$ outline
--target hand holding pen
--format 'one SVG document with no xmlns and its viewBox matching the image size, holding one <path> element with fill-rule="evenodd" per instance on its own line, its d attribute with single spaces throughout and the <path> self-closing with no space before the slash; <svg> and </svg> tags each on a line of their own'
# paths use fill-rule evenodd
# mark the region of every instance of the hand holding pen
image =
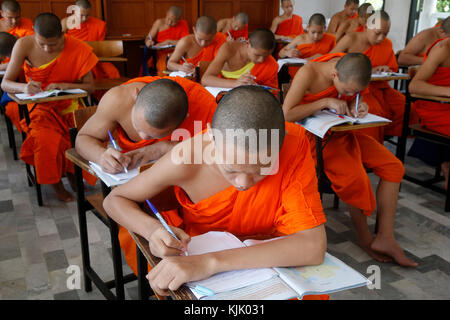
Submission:
<svg viewBox="0 0 450 320">
<path fill-rule="evenodd" d="M 115 150 L 120 151 L 120 148 L 118 146 L 111 133 L 109 129 L 108 132 L 109 135 L 110 141 L 112 145 Z M 128 171 L 125 165 L 123 165 L 123 170 L 124 168 L 125 173 L 128 173 Z"/>
</svg>

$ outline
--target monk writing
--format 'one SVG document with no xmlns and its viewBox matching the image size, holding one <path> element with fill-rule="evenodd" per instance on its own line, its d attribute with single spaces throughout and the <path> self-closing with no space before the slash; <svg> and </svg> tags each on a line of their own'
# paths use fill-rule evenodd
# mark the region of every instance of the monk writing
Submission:
<svg viewBox="0 0 450 320">
<path fill-rule="evenodd" d="M 342 39 L 347 33 L 352 32 L 361 32 L 365 31 L 366 24 L 368 19 L 374 12 L 372 5 L 369 3 L 363 3 L 358 9 L 358 17 L 355 19 L 350 19 L 345 21 L 341 23 L 336 33 L 336 42 Z"/>
<path fill-rule="evenodd" d="M 168 10 L 165 18 L 158 19 L 153 23 L 152 27 L 147 36 L 145 42 L 146 46 L 150 47 L 155 45 L 159 46 L 170 45 L 176 45 L 178 41 L 189 34 L 189 27 L 186 20 L 181 19 L 183 13 L 182 8 L 175 6 L 171 6 Z M 169 49 L 167 50 L 158 50 L 157 55 L 156 68 L 158 72 L 158 75 L 163 75 L 162 73 L 166 68 L 166 58 L 174 49 Z M 151 64 L 149 60 L 149 66 Z"/>
<path fill-rule="evenodd" d="M 236 40 L 243 41 L 248 40 L 248 21 L 249 19 L 247 14 L 243 12 L 240 12 L 231 18 L 222 19 L 217 22 L 217 31 L 222 33 L 227 36 L 227 40 L 231 41 L 232 40 Z"/>
<path fill-rule="evenodd" d="M 10 64 L 2 82 L 2 90 L 11 93 L 26 93 L 33 94 L 46 90 L 79 88 L 91 92 L 93 88 L 93 77 L 91 71 L 98 61 L 91 48 L 86 44 L 69 36 L 64 36 L 59 18 L 50 13 L 42 13 L 35 18 L 34 27 L 36 34 L 19 39 L 14 47 Z M 73 166 L 65 157 L 65 151 L 71 147 L 69 128 L 73 126 L 73 117 L 72 112 L 82 106 L 78 100 L 62 100 L 29 106 L 31 122 L 28 126 L 24 120 L 20 124 L 27 136 L 22 146 L 20 158 L 36 168 L 37 183 L 51 185 L 55 191 L 58 199 L 66 202 L 71 201 L 75 198 L 64 187 L 61 181 L 62 175 L 66 175 L 73 184 Z M 6 110 L 11 119 L 17 118 L 18 106 Z M 18 77 L 23 67 L 27 83 L 16 82 Z"/>
<path fill-rule="evenodd" d="M 217 32 L 217 25 L 215 20 L 208 16 L 202 16 L 197 19 L 195 27 L 193 29 L 193 33 L 180 40 L 168 61 L 168 69 L 174 71 L 182 71 L 188 74 L 192 74 L 201 61 L 212 61 L 220 48 L 226 41 L 226 36 Z"/>
<path fill-rule="evenodd" d="M 231 270 L 266 267 L 316 265 L 323 262 L 326 246 L 326 237 L 324 228 L 325 218 L 317 190 L 317 182 L 307 140 L 301 127 L 293 124 L 286 124 L 279 102 L 264 89 L 252 86 L 245 86 L 231 90 L 220 102 L 210 128 L 203 133 L 183 142 L 176 147 L 183 151 L 187 149 L 184 159 L 193 159 L 201 150 L 189 147 L 201 144 L 204 155 L 200 164 L 192 164 L 188 161 L 180 163 L 173 162 L 173 154 L 167 154 L 152 167 L 128 183 L 113 190 L 103 203 L 110 217 L 128 229 L 148 239 L 151 252 L 163 260 L 148 273 L 149 283 L 156 294 L 169 295 L 168 290 L 175 290 L 188 281 L 203 279 L 217 273 Z M 180 255 L 192 236 L 212 231 L 228 231 L 239 237 L 250 237 L 256 235 L 264 235 L 271 237 L 286 235 L 287 237 L 253 246 L 200 255 L 185 256 Z M 142 211 L 137 205 L 174 185 L 175 193 L 182 208 L 182 213 L 177 224 L 172 224 L 172 229 L 181 241 L 175 240 L 158 221 Z M 257 154 L 269 155 L 270 159 L 278 164 L 278 170 L 274 169 L 274 162 L 263 164 Z M 247 143 L 249 130 L 254 132 L 258 140 L 251 144 Z M 236 157 L 230 156 L 231 152 L 243 155 L 244 162 L 235 161 Z M 234 132 L 233 138 L 225 139 L 226 132 Z"/>
<path fill-rule="evenodd" d="M 19 38 L 29 35 L 31 35 L 34 33 L 33 28 L 33 21 L 27 18 L 21 17 L 21 9 L 20 5 L 17 1 L 13 0 L 6 0 L 2 1 L 0 13 L 2 17 L 0 20 L 0 31 L 7 32 Z"/>
<path fill-rule="evenodd" d="M 404 174 L 404 168 L 401 162 L 386 148 L 371 137 L 362 133 L 358 130 L 348 131 L 327 136 L 328 138 L 326 146 L 323 150 L 324 168 L 325 173 L 332 183 L 332 187 L 341 200 L 349 205 L 349 210 L 359 244 L 369 255 L 378 261 L 387 262 L 392 258 L 402 266 L 417 266 L 417 264 L 406 256 L 394 237 L 394 222 L 396 211 L 399 187 Z M 294 122 L 300 121 L 323 109 L 329 109 L 339 114 L 343 114 L 354 117 L 364 117 L 368 111 L 368 105 L 362 100 L 356 113 L 355 99 L 356 93 L 364 90 L 370 82 L 372 67 L 370 61 L 365 55 L 358 53 L 347 54 L 337 53 L 325 55 L 307 64 L 297 72 L 284 102 L 283 109 L 287 120 Z M 372 214 L 376 207 L 380 226 L 377 234 L 374 238 L 369 229 L 366 218 Z M 370 180 L 364 168 L 371 168 L 380 179 L 377 190 L 377 198 L 375 199 Z M 316 154 L 315 150 L 314 135 L 308 134 L 311 142 L 312 152 Z"/>
<path fill-rule="evenodd" d="M 443 40 L 439 40 L 431 47 L 424 63 L 419 69 L 410 84 L 410 92 L 418 95 L 450 97 L 450 38 Z M 450 137 L 450 109 L 448 104 L 418 100 L 415 104 L 416 109 L 422 125 L 429 129 Z M 448 157 L 450 151 L 447 147 L 447 158 L 443 159 L 441 167 L 445 177 L 445 188 L 448 188 L 450 159 Z M 450 34 L 450 24 L 448 19 L 443 24 L 446 29 Z"/>
<path fill-rule="evenodd" d="M 286 40 L 291 40 L 300 34 L 304 33 L 303 25 L 303 21 L 301 17 L 297 15 L 293 14 L 294 7 L 293 5 L 293 1 L 289 0 L 281 0 L 281 7 L 283 10 L 283 15 L 277 16 L 273 21 L 270 29 L 275 35 L 275 39 Z"/>
<path fill-rule="evenodd" d="M 105 172 L 116 173 L 123 171 L 123 167 L 134 168 L 138 162 L 144 164 L 151 160 L 156 160 L 171 150 L 180 141 L 171 141 L 171 136 L 175 129 L 187 131 L 190 135 L 194 135 L 196 130 L 195 121 L 199 123 L 199 131 L 205 129 L 207 123 L 211 122 L 217 104 L 213 96 L 198 83 L 179 77 L 173 78 L 144 77 L 134 79 L 123 85 L 113 88 L 104 95 L 99 104 L 96 112 L 86 123 L 77 135 L 76 144 L 76 149 L 83 158 L 99 164 Z M 126 229 L 120 228 L 119 233 L 119 240 L 127 261 L 133 271 L 137 273 L 135 244 Z M 121 147 L 122 153 L 112 148 L 105 148 L 104 142 L 108 140 L 108 130 L 112 131 L 117 130 L 117 143 Z"/>
<path fill-rule="evenodd" d="M 335 34 L 336 33 L 340 25 L 346 21 L 352 19 L 356 19 L 357 17 L 357 13 L 359 5 L 359 0 L 346 0 L 344 6 L 344 10 L 340 11 L 333 15 L 330 21 L 327 32 Z"/>
<path fill-rule="evenodd" d="M 273 33 L 267 29 L 257 29 L 250 35 L 248 43 L 236 42 L 228 42 L 222 45 L 213 61 L 209 66 L 202 78 L 202 84 L 205 86 L 231 88 L 243 85 L 261 85 L 274 88 L 278 88 L 278 64 L 271 55 L 276 45 Z"/>
<path fill-rule="evenodd" d="M 443 23 L 438 25 L 432 28 L 426 29 L 420 32 L 414 37 L 410 40 L 406 47 L 399 53 L 398 60 L 399 64 L 405 66 L 420 65 L 423 63 L 424 59 L 423 59 L 426 52 L 433 43 L 440 39 L 450 37 L 450 33 L 445 31 L 443 25 L 450 24 L 450 17 L 447 17 Z"/>
</svg>

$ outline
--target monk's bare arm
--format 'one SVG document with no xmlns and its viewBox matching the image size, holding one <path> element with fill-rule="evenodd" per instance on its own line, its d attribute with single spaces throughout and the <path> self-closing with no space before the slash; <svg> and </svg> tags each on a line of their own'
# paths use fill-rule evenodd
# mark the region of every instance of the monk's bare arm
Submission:
<svg viewBox="0 0 450 320">
<path fill-rule="evenodd" d="M 10 93 L 20 93 L 24 92 L 29 93 L 37 93 L 35 92 L 28 91 L 29 87 L 28 83 L 24 83 L 16 82 L 19 76 L 25 60 L 27 57 L 28 53 L 31 49 L 32 43 L 33 40 L 27 37 L 17 40 L 12 52 L 11 57 L 11 61 L 9 62 L 9 66 L 4 77 L 3 78 L 1 87 L 3 91 Z"/>
<path fill-rule="evenodd" d="M 272 22 L 270 30 L 275 34 L 278 28 L 278 26 L 280 22 L 280 17 L 275 17 Z"/>
<path fill-rule="evenodd" d="M 160 24 L 160 18 L 153 23 L 153 24 L 151 29 L 146 37 L 145 42 L 147 47 L 149 47 L 155 44 L 156 44 L 156 39 L 158 32 Z"/>
<path fill-rule="evenodd" d="M 236 80 L 220 78 L 219 76 L 225 64 L 233 55 L 233 50 L 231 50 L 231 43 L 224 43 L 218 51 L 217 55 L 208 67 L 203 76 L 201 82 L 203 86 L 219 87 L 228 88 L 233 88 L 239 84 Z"/>
<path fill-rule="evenodd" d="M 337 42 L 343 38 L 349 30 L 349 29 L 351 25 L 351 21 L 346 21 L 340 25 L 336 32 L 336 42 Z"/>
<path fill-rule="evenodd" d="M 343 37 L 330 52 L 331 53 L 349 52 L 348 51 L 354 41 L 354 35 L 350 34 L 348 34 Z"/>
<path fill-rule="evenodd" d="M 228 19 L 222 19 L 217 22 L 217 32 L 225 33 L 227 31 L 226 28 L 228 24 Z"/>
<path fill-rule="evenodd" d="M 339 22 L 339 18 L 337 14 L 336 14 L 331 18 L 327 31 L 329 33 L 335 34 L 338 28 Z"/>
<path fill-rule="evenodd" d="M 423 58 L 418 55 L 423 52 L 424 48 L 426 42 L 422 35 L 418 35 L 414 38 L 413 38 L 399 55 L 398 60 L 398 64 L 408 66 L 417 65 L 421 65 L 423 62 Z"/>
<path fill-rule="evenodd" d="M 279 53 L 279 58 L 296 57 L 298 57 L 298 53 L 300 52 L 296 49 L 297 46 L 301 44 L 302 40 L 301 36 L 297 36 L 293 41 L 281 49 Z M 295 52 L 292 51 L 296 50 L 295 51 Z"/>
<path fill-rule="evenodd" d="M 170 57 L 167 64 L 168 69 L 172 71 L 178 71 L 182 69 L 182 64 L 179 63 L 181 60 L 183 56 L 185 56 L 189 48 L 190 38 L 190 36 L 186 36 L 178 42 L 174 51 Z"/>
<path fill-rule="evenodd" d="M 425 63 L 421 66 L 411 82 L 409 88 L 411 93 L 415 94 L 431 96 L 439 96 L 450 97 L 450 87 L 448 87 L 433 85 L 427 82 L 433 75 L 436 71 L 439 66 L 448 59 L 450 51 L 448 41 L 445 41 L 448 43 L 439 43 L 436 47 L 432 49 Z"/>
</svg>

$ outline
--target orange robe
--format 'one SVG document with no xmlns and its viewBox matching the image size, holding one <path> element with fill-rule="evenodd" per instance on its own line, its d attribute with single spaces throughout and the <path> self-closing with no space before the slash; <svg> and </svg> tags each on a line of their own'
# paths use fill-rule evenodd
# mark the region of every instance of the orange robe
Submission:
<svg viewBox="0 0 450 320">
<path fill-rule="evenodd" d="M 376 107 L 369 104 L 370 112 L 377 115 L 390 119 L 393 123 L 383 129 L 385 134 L 391 136 L 401 136 L 402 132 L 404 114 L 406 98 L 402 93 L 390 87 L 389 83 L 386 81 L 371 81 L 369 88 L 371 93 L 376 99 L 382 107 L 382 112 Z M 392 42 L 387 38 L 379 44 L 370 47 L 363 53 L 369 57 L 372 63 L 373 68 L 385 65 L 395 72 L 398 71 L 398 64 L 392 46 Z M 410 123 L 417 123 L 418 119 L 415 110 L 411 110 L 411 119 Z"/>
<path fill-rule="evenodd" d="M 237 30 L 233 30 L 231 29 L 228 31 L 233 39 L 246 38 L 244 39 L 248 40 L 248 24 L 247 24 L 241 29 Z"/>
<path fill-rule="evenodd" d="M 86 22 L 81 24 L 80 29 L 75 28 L 67 30 L 67 34 L 73 37 L 82 41 L 104 41 L 107 33 L 106 24 L 103 20 L 94 17 L 90 17 Z M 120 78 L 120 74 L 117 68 L 111 63 L 106 62 L 102 62 L 97 64 L 97 65 L 92 71 L 95 79 L 113 79 Z"/>
<path fill-rule="evenodd" d="M 195 133 L 194 121 L 200 121 L 201 123 L 199 130 L 205 130 L 207 123 L 211 123 L 217 104 L 215 98 L 201 85 L 197 83 L 181 77 L 163 77 L 173 80 L 183 87 L 188 97 L 189 105 L 188 115 L 184 122 L 178 128 L 187 130 L 192 137 Z M 120 227 L 119 232 L 119 238 L 120 244 L 128 264 L 137 275 L 136 256 L 136 245 L 128 232 L 125 228 Z M 152 140 L 131 141 L 127 136 L 123 129 L 119 127 L 117 141 L 123 152 L 129 152 L 163 140 L 170 140 L 170 136 L 166 137 L 162 139 Z M 137 82 L 142 82 L 149 83 L 162 77 L 141 77 L 129 81 L 127 84 Z"/>
<path fill-rule="evenodd" d="M 33 24 L 33 20 L 23 17 L 20 20 L 20 24 L 17 26 L 7 31 L 9 33 L 19 38 L 30 35 L 34 34 Z"/>
<path fill-rule="evenodd" d="M 366 30 L 364 25 L 360 25 L 352 32 L 364 32 Z"/>
<path fill-rule="evenodd" d="M 418 100 L 414 105 L 419 116 L 421 125 L 429 129 L 445 135 L 450 136 L 450 104 Z M 427 82 L 433 85 L 450 87 L 450 68 L 439 67 Z M 435 42 L 428 50 L 425 56 L 425 60 L 434 45 L 446 39 L 440 39 Z"/>
<path fill-rule="evenodd" d="M 213 61 L 218 51 L 222 45 L 224 43 L 227 41 L 226 36 L 223 34 L 218 32 L 215 36 L 212 43 L 206 47 L 201 49 L 197 54 L 196 56 L 186 59 L 187 62 L 192 64 L 192 65 L 196 66 L 202 61 Z M 179 63 L 184 65 L 184 61 L 180 61 Z"/>
<path fill-rule="evenodd" d="M 291 19 L 287 19 L 280 23 L 275 33 L 277 35 L 291 37 L 293 38 L 299 35 L 304 33 L 302 16 L 301 18 L 300 16 L 294 14 Z"/>
<path fill-rule="evenodd" d="M 53 184 L 58 183 L 66 172 L 74 173 L 73 164 L 65 156 L 65 151 L 72 147 L 68 128 L 73 127 L 73 118 L 72 111 L 82 107 L 79 101 L 64 100 L 35 105 L 31 103 L 28 107 L 30 111 L 30 126 L 26 125 L 25 119 L 19 123 L 27 136 L 21 148 L 20 158 L 27 163 L 35 166 L 38 184 Z M 43 89 L 52 83 L 74 83 L 91 71 L 98 61 L 91 48 L 85 43 L 66 35 L 64 49 L 56 59 L 44 68 L 32 67 L 24 62 L 24 70 L 27 81 L 31 79 L 42 83 Z M 8 117 L 13 113 L 18 114 L 18 106 L 14 102 L 14 106 L 7 109 Z M 9 103 L 7 107 L 13 104 Z"/>
<path fill-rule="evenodd" d="M 376 200 L 372 189 L 371 182 L 366 172 L 366 168 L 372 169 L 375 174 L 382 179 L 390 182 L 401 183 L 404 173 L 404 169 L 403 165 L 388 149 L 371 137 L 363 133 L 362 130 L 354 130 L 345 132 L 335 132 L 330 139 L 330 134 L 325 135 L 324 140 L 329 139 L 323 151 L 324 171 L 326 175 L 332 183 L 332 187 L 341 200 L 346 203 L 362 210 L 365 215 L 370 216 L 376 208 Z M 302 100 L 301 104 L 311 103 L 326 98 L 333 98 L 338 99 L 339 94 L 335 87 L 333 86 L 317 94 L 306 94 Z M 323 56 L 314 61 L 324 62 L 343 55 L 342 53 L 336 53 Z M 311 144 L 311 149 L 314 159 L 316 156 L 315 135 L 308 133 Z M 354 97 L 343 97 L 344 100 L 350 101 Z"/>
<path fill-rule="evenodd" d="M 189 27 L 187 21 L 181 20 L 174 26 L 159 32 L 156 37 L 156 43 L 160 43 L 169 40 L 179 40 L 189 34 Z M 168 50 L 157 50 L 157 56 L 156 67 L 159 76 L 163 76 L 163 72 L 167 69 L 166 59 L 169 54 L 173 52 L 173 48 Z M 149 67 L 151 67 L 152 59 L 149 59 Z"/>
</svg>

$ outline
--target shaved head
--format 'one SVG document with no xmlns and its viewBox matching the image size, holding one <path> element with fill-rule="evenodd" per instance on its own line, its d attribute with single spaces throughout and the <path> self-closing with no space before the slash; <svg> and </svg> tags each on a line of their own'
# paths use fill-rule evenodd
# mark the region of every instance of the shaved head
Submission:
<svg viewBox="0 0 450 320">
<path fill-rule="evenodd" d="M 326 19 L 324 15 L 319 13 L 315 13 L 317 14 L 312 15 L 309 20 L 308 25 L 311 26 L 312 24 L 320 26 L 325 26 L 326 24 Z"/>
<path fill-rule="evenodd" d="M 9 33 L 5 32 L 0 32 L 0 56 L 3 57 L 10 57 L 11 55 L 12 50 L 17 40 L 17 38 Z"/>
<path fill-rule="evenodd" d="M 235 15 L 235 19 L 241 23 L 243 25 L 249 24 L 248 23 L 249 18 L 247 14 L 243 12 L 241 12 Z"/>
<path fill-rule="evenodd" d="M 89 0 L 77 0 L 75 4 L 76 5 L 81 8 L 86 9 L 90 9 L 92 8 L 91 4 Z"/>
<path fill-rule="evenodd" d="M 209 16 L 202 16 L 197 19 L 196 24 L 196 31 L 201 32 L 205 34 L 216 34 L 217 30 L 217 25 L 216 20 Z"/>
<path fill-rule="evenodd" d="M 450 16 L 446 18 L 442 23 L 440 27 L 444 32 L 445 34 L 450 35 Z"/>
<path fill-rule="evenodd" d="M 355 4 L 359 6 L 359 0 L 346 0 L 345 5 L 348 5 L 346 6 L 350 5 Z"/>
<path fill-rule="evenodd" d="M 365 87 L 370 83 L 372 71 L 372 65 L 370 59 L 365 55 L 361 53 L 349 53 L 342 57 L 337 63 L 335 67 L 338 73 L 338 77 L 341 82 L 348 83 L 352 81 Z"/>
<path fill-rule="evenodd" d="M 271 30 L 263 28 L 262 29 L 258 29 L 252 32 L 249 38 L 250 46 L 256 49 L 273 50 L 274 50 L 276 45 L 276 42 L 275 37 Z"/>
<path fill-rule="evenodd" d="M 167 10 L 170 12 L 177 18 L 180 19 L 182 15 L 183 11 L 181 7 L 177 6 L 172 6 Z"/>
<path fill-rule="evenodd" d="M 279 134 L 279 140 L 277 142 L 280 150 L 284 140 L 285 132 L 285 121 L 281 105 L 273 94 L 260 87 L 254 86 L 240 86 L 228 92 L 220 101 L 212 121 L 212 128 L 221 131 L 224 137 L 227 130 L 241 131 L 243 133 L 250 130 L 260 133 L 257 137 L 258 141 L 262 138 L 268 138 L 267 148 L 270 148 L 271 136 L 271 131 L 278 130 Z M 249 144 L 246 137 L 238 137 L 236 145 L 240 148 L 245 148 L 245 151 L 249 152 L 262 151 L 260 150 L 249 150 Z M 261 135 L 264 129 L 267 136 Z M 258 149 L 261 143 L 257 143 Z"/>
<path fill-rule="evenodd" d="M 135 108 L 144 110 L 145 118 L 148 124 L 157 129 L 164 129 L 170 127 L 178 127 L 183 122 L 187 115 L 188 111 L 188 100 L 187 95 L 182 86 L 170 79 L 159 79 L 146 85 L 140 90 L 135 103 Z"/>
<path fill-rule="evenodd" d="M 63 35 L 62 31 L 62 27 L 60 19 L 52 13 L 41 13 L 35 18 L 34 25 L 34 29 L 36 33 L 45 38 L 58 38 Z"/>
<path fill-rule="evenodd" d="M 20 4 L 15 0 L 6 0 L 2 2 L 1 6 L 1 10 L 4 11 L 9 11 L 15 13 L 19 13 L 21 10 Z"/>
</svg>

